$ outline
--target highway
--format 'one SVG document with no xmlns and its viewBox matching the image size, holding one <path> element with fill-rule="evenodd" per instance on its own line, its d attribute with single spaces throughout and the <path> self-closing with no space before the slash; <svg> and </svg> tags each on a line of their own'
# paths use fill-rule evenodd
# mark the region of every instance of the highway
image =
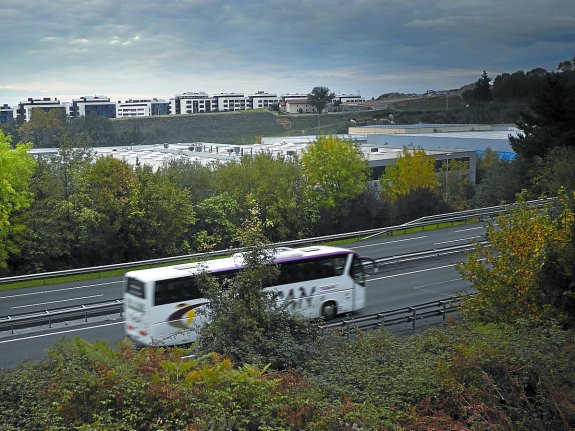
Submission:
<svg viewBox="0 0 575 431">
<path fill-rule="evenodd" d="M 461 279 L 454 266 L 465 255 L 461 253 L 442 257 L 386 266 L 368 282 L 367 307 L 356 315 L 366 315 L 425 302 L 452 297 L 458 293 L 469 291 L 469 284 Z M 4 316 L 118 299 L 122 298 L 122 285 L 120 277 L 73 282 L 0 292 L 0 316 Z M 75 326 L 56 325 L 50 330 L 21 332 L 14 335 L 0 332 L 0 368 L 9 368 L 24 360 L 40 359 L 46 357 L 46 349 L 52 346 L 58 339 L 79 336 L 89 341 L 104 340 L 112 344 L 123 338 L 123 328 L 121 318 L 114 320 L 102 320 Z M 393 237 L 381 236 L 347 245 L 362 255 L 377 258 L 466 244 L 483 239 L 484 224 L 475 224 L 452 227 L 438 230 L 417 232 Z"/>
</svg>

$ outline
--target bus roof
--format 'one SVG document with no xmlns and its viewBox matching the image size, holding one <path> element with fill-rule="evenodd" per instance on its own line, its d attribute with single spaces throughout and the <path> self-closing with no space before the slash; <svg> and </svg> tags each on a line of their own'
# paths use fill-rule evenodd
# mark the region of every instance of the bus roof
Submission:
<svg viewBox="0 0 575 431">
<path fill-rule="evenodd" d="M 204 271 L 215 272 L 237 269 L 243 266 L 242 253 L 237 253 L 233 256 L 219 259 L 213 259 L 190 263 L 153 268 L 141 270 L 130 271 L 125 274 L 125 277 L 136 278 L 142 281 L 176 278 L 200 273 Z M 276 248 L 276 253 L 274 261 L 278 263 L 289 261 L 308 259 L 308 258 L 353 253 L 353 251 L 348 249 L 338 247 L 326 246 L 309 246 L 309 247 L 294 249 L 295 248 L 282 247 Z"/>
</svg>

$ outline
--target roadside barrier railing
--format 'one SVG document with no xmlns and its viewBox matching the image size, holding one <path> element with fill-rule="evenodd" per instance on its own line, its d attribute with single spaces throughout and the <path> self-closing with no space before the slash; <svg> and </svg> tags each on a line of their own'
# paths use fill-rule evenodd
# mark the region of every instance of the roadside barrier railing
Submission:
<svg viewBox="0 0 575 431">
<path fill-rule="evenodd" d="M 404 329 L 412 331 L 418 329 L 418 322 L 435 318 L 435 323 L 445 322 L 448 316 L 456 314 L 463 297 L 454 297 L 448 299 L 429 302 L 385 311 L 369 315 L 328 323 L 321 325 L 322 329 L 340 330 L 347 333 L 355 331 L 361 331 L 379 328 L 385 328 L 400 325 L 404 325 Z"/>
<path fill-rule="evenodd" d="M 13 334 L 15 329 L 22 329 L 47 325 L 49 329 L 56 323 L 68 322 L 76 320 L 87 323 L 89 318 L 104 316 L 111 314 L 118 314 L 121 318 L 123 314 L 123 300 L 114 300 L 105 302 L 89 304 L 57 309 L 47 310 L 17 315 L 0 317 L 0 331 L 4 331 L 8 330 Z"/>
<path fill-rule="evenodd" d="M 122 314 L 123 301 L 119 299 L 115 300 L 63 308 L 59 308 L 28 313 L 0 317 L 0 331 L 5 330 L 10 330 L 13 334 L 15 329 L 27 328 L 46 325 L 51 328 L 52 324 L 65 322 L 82 320 L 86 323 L 89 318 L 103 316 L 110 314 Z M 374 260 L 378 267 L 406 262 L 443 256 L 469 251 L 475 246 L 471 245 L 460 245 L 437 249 L 381 258 Z"/>
<path fill-rule="evenodd" d="M 366 240 L 381 235 L 398 231 L 444 223 L 452 223 L 475 219 L 482 220 L 493 217 L 506 211 L 515 204 L 504 205 L 456 212 L 423 217 L 400 225 L 346 233 L 281 242 L 273 245 L 277 247 L 284 246 L 292 246 L 323 243 L 331 241 L 362 237 Z M 242 251 L 241 247 L 217 251 L 176 256 L 138 261 L 82 268 L 7 277 L 0 278 L 0 285 L 4 284 L 35 280 L 43 280 L 46 284 L 52 279 L 59 277 L 87 274 L 92 274 L 99 278 L 101 273 L 113 270 L 126 269 L 136 267 L 147 267 L 176 262 L 208 259 L 219 256 L 224 256 Z M 553 198 L 530 201 L 527 203 L 533 206 L 542 206 Z"/>
</svg>

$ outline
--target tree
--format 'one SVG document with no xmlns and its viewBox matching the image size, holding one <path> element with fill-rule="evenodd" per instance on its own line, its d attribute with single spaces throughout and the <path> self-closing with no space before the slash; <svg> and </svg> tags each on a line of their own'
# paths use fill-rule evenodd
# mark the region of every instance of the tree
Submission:
<svg viewBox="0 0 575 431">
<path fill-rule="evenodd" d="M 148 259 L 163 256 L 171 256 L 191 252 L 189 245 L 184 243 L 185 235 L 196 220 L 192 204 L 187 190 L 179 188 L 165 178 L 162 172 L 154 172 L 150 165 L 136 167 L 136 174 L 138 182 L 138 189 L 136 206 L 129 218 L 130 227 L 129 232 L 129 246 L 126 253 L 126 259 L 131 260 Z"/>
<path fill-rule="evenodd" d="M 237 201 L 227 192 L 224 192 L 215 196 L 204 199 L 197 207 L 197 214 L 198 222 L 193 237 L 194 248 L 199 251 L 208 251 L 225 249 L 235 246 L 234 240 L 237 236 L 237 232 L 240 226 L 240 221 L 241 209 Z"/>
<path fill-rule="evenodd" d="M 22 136 L 25 141 L 32 142 L 36 148 L 55 147 L 59 147 L 63 141 L 66 132 L 65 125 L 66 120 L 64 111 L 59 109 L 52 109 L 45 111 L 39 107 L 32 110 L 31 120 L 22 124 L 19 129 Z"/>
<path fill-rule="evenodd" d="M 90 165 L 90 155 L 81 150 L 73 150 L 69 148 L 61 148 L 58 156 L 40 158 L 30 182 L 30 190 L 33 195 L 33 200 L 27 215 L 26 223 L 29 227 L 25 242 L 22 246 L 22 253 L 11 262 L 12 267 L 19 272 L 38 272 L 59 270 L 74 267 L 78 263 L 74 248 L 79 242 L 76 233 L 79 229 L 78 220 L 78 213 L 81 207 L 76 206 L 71 203 L 79 185 L 77 181 L 83 169 Z"/>
<path fill-rule="evenodd" d="M 471 282 L 478 294 L 466 298 L 463 307 L 464 316 L 473 320 L 499 322 L 515 322 L 522 319 L 538 322 L 553 319 L 569 326 L 575 326 L 575 269 L 573 265 L 575 257 L 575 193 L 561 193 L 558 200 L 547 205 L 542 209 L 529 207 L 523 202 L 488 226 L 486 237 L 489 242 L 488 246 L 478 244 L 474 252 L 458 268 L 463 278 Z"/>
<path fill-rule="evenodd" d="M 574 59 L 561 61 L 558 65 L 557 69 L 561 72 L 570 72 L 575 70 L 575 57 L 572 58 Z"/>
<path fill-rule="evenodd" d="M 102 157 L 84 170 L 78 180 L 80 191 L 70 198 L 70 204 L 78 218 L 76 233 L 79 239 L 75 245 L 75 255 L 82 259 L 85 265 L 90 265 L 125 261 L 130 248 L 129 239 L 132 224 L 132 220 L 138 209 L 139 181 L 132 167 L 124 161 L 118 160 L 111 157 Z"/>
<path fill-rule="evenodd" d="M 334 99 L 335 95 L 334 93 L 330 91 L 328 87 L 316 86 L 312 90 L 307 99 L 308 103 L 316 108 L 320 115 L 327 105 Z"/>
<path fill-rule="evenodd" d="M 500 159 L 490 167 L 481 163 L 482 169 L 477 171 L 481 176 L 481 182 L 477 184 L 474 199 L 475 207 L 481 207 L 499 205 L 503 203 L 510 203 L 516 201 L 516 194 L 526 187 L 528 181 L 527 174 L 530 165 L 524 161 L 516 158 L 515 160 L 511 161 L 504 159 Z"/>
<path fill-rule="evenodd" d="M 488 102 L 492 100 L 491 86 L 490 85 L 491 80 L 485 70 L 484 70 L 481 76 L 475 83 L 472 89 L 465 91 L 462 96 L 468 101 L 481 103 Z"/>
<path fill-rule="evenodd" d="M 305 231 L 306 227 L 310 225 L 313 214 L 313 202 L 309 202 L 305 188 L 302 183 L 302 168 L 300 164 L 295 158 L 277 157 L 267 153 L 252 155 L 244 155 L 239 162 L 219 165 L 214 173 L 214 191 L 219 194 L 228 193 L 242 207 L 244 216 L 249 210 L 250 202 L 255 201 L 260 206 L 266 234 L 273 241 L 284 240 Z"/>
<path fill-rule="evenodd" d="M 461 211 L 469 208 L 470 202 L 473 195 L 473 188 L 468 174 L 469 166 L 468 162 L 456 160 L 451 160 L 443 163 L 439 176 L 443 184 L 442 185 L 445 195 L 445 200 L 452 210 Z"/>
<path fill-rule="evenodd" d="M 521 157 L 531 160 L 536 157 L 543 157 L 552 147 L 575 147 L 575 73 L 568 72 L 566 73 L 555 73 L 549 74 L 543 86 L 530 106 L 530 110 L 522 114 L 522 118 L 518 125 L 522 132 L 519 136 L 509 138 L 510 144 L 514 151 Z"/>
<path fill-rule="evenodd" d="M 536 162 L 532 172 L 532 194 L 536 196 L 547 195 L 554 195 L 561 187 L 567 190 L 575 190 L 575 146 L 571 147 L 559 147 L 550 149 L 545 157 L 536 159 Z"/>
<path fill-rule="evenodd" d="M 19 252 L 20 234 L 27 228 L 14 218 L 19 212 L 29 207 L 31 200 L 31 195 L 29 191 L 29 181 L 34 171 L 35 161 L 26 151 L 31 148 L 31 144 L 17 144 L 15 149 L 11 149 L 11 138 L 0 131 L 0 268 L 6 268 L 9 256 Z"/>
<path fill-rule="evenodd" d="M 339 200 L 357 196 L 365 190 L 369 176 L 369 168 L 366 160 L 358 145 L 348 140 L 343 140 L 333 136 L 325 136 L 320 138 L 303 150 L 301 156 L 301 162 L 305 179 L 312 195 L 320 207 L 334 207 Z"/>
<path fill-rule="evenodd" d="M 425 187 L 418 187 L 410 190 L 408 193 L 400 195 L 391 207 L 392 221 L 395 224 L 399 224 L 414 220 L 418 218 L 435 214 L 447 213 L 450 209 L 438 189 L 432 189 Z"/>
<path fill-rule="evenodd" d="M 279 274 L 277 268 L 272 264 L 274 253 L 263 233 L 263 227 L 257 207 L 253 207 L 239 232 L 239 243 L 246 248 L 241 257 L 244 267 L 224 288 L 212 277 L 206 274 L 201 284 L 204 297 L 209 301 L 206 310 L 207 323 L 200 328 L 197 344 L 201 353 L 217 352 L 231 358 L 238 363 L 266 364 L 271 363 L 274 368 L 281 369 L 302 363 L 315 352 L 314 345 L 320 334 L 319 327 L 288 310 L 278 299 L 277 294 L 263 289 Z"/>
<path fill-rule="evenodd" d="M 404 147 L 395 164 L 387 166 L 385 171 L 380 179 L 381 191 L 390 199 L 392 203 L 396 201 L 399 196 L 404 196 L 417 189 L 425 189 L 434 190 L 440 185 L 435 170 L 435 160 L 432 156 L 428 156 L 422 148 L 417 149 L 413 148 Z"/>
</svg>

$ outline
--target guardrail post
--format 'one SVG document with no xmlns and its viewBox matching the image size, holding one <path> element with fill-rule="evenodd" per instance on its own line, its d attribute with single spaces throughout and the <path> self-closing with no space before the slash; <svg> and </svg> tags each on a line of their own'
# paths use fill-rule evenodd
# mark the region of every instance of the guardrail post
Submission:
<svg viewBox="0 0 575 431">
<path fill-rule="evenodd" d="M 416 322 L 417 310 L 413 307 L 408 307 L 408 308 L 412 313 L 411 320 L 412 318 L 412 330 L 415 330 Z"/>
<path fill-rule="evenodd" d="M 442 315 L 442 319 L 444 323 L 446 319 L 446 309 L 447 301 L 440 301 L 440 303 L 442 306 L 442 310 L 440 311 Z"/>
<path fill-rule="evenodd" d="M 381 327 L 385 327 L 385 315 L 382 313 L 378 313 L 377 318 L 378 318 L 378 322 L 377 326 L 381 328 Z"/>
<path fill-rule="evenodd" d="M 45 311 L 49 318 L 48 317 L 49 326 L 50 330 L 52 328 L 51 323 L 52 323 L 51 316 L 48 310 Z"/>
<path fill-rule="evenodd" d="M 85 306 L 85 305 L 82 304 L 82 309 L 84 310 L 85 322 L 86 324 L 88 321 L 88 315 L 87 310 Z"/>
</svg>

